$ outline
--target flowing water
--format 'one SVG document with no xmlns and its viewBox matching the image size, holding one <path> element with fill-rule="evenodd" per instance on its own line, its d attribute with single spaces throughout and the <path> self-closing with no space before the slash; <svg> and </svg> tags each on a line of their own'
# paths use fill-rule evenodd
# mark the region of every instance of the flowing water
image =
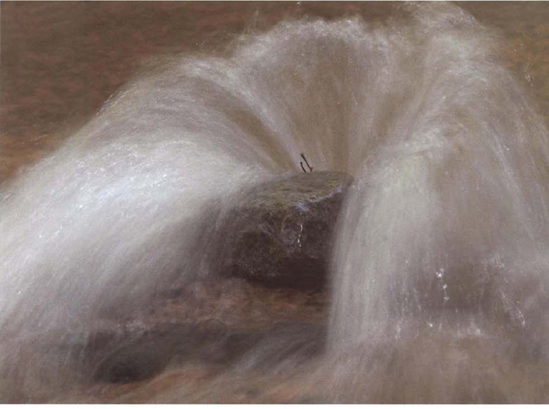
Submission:
<svg viewBox="0 0 549 409">
<path fill-rule="evenodd" d="M 544 317 L 548 300 L 549 143 L 547 129 L 522 89 L 500 61 L 497 52 L 500 38 L 458 7 L 447 4 L 403 5 L 401 14 L 382 23 L 366 23 L 356 16 L 331 22 L 313 19 L 283 22 L 267 33 L 243 35 L 235 42 L 231 56 L 172 57 L 133 80 L 115 95 L 94 119 L 52 155 L 2 187 L 0 231 L 0 328 L 0 401 L 83 401 L 230 402 L 243 384 L 263 391 L 240 399 L 250 401 L 319 401 L 336 402 L 547 402 L 549 331 Z M 264 338 L 235 364 L 205 375 L 195 367 L 174 367 L 128 391 L 98 397 L 96 386 L 79 371 L 72 346 L 52 353 L 51 345 L 83 343 L 106 321 L 120 319 L 142 311 L 164 292 L 217 275 L 216 249 L 225 213 L 248 187 L 298 171 L 301 151 L 318 170 L 341 170 L 356 177 L 344 207 L 333 246 L 329 316 L 324 322 L 327 334 L 323 352 L 310 358 L 283 352 L 295 347 L 301 352 L 324 336 L 322 332 L 311 338 L 302 327 Z M 274 363 L 264 366 L 262 358 L 282 344 Z"/>
</svg>

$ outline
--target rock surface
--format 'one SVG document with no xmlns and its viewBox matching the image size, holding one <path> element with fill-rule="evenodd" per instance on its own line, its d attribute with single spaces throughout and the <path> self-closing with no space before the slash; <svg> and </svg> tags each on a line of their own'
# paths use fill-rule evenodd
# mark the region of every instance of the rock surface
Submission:
<svg viewBox="0 0 549 409">
<path fill-rule="evenodd" d="M 177 298 L 157 300 L 146 308 L 122 320 L 106 320 L 84 332 L 67 332 L 61 341 L 47 345 L 43 352 L 51 356 L 56 356 L 60 365 L 70 364 L 75 376 L 100 385 L 132 383 L 154 378 L 168 368 L 180 370 L 191 367 L 209 368 L 214 371 L 240 368 L 249 369 L 270 367 L 273 371 L 280 367 L 298 366 L 320 352 L 324 346 L 327 315 L 327 295 L 323 293 L 310 293 L 289 289 L 274 289 L 236 279 L 213 278 L 191 284 Z"/>
<path fill-rule="evenodd" d="M 326 284 L 329 258 L 332 246 L 332 236 L 344 197 L 353 179 L 349 175 L 340 172 L 322 171 L 294 176 L 278 181 L 268 183 L 251 190 L 240 202 L 228 217 L 225 234 L 229 243 L 223 273 L 233 277 L 238 277 L 272 287 L 288 287 L 303 290 L 321 290 Z"/>
<path fill-rule="evenodd" d="M 95 348 L 96 355 L 101 357 L 96 363 L 92 363 L 94 380 L 112 383 L 122 383 L 138 381 L 151 378 L 161 372 L 172 362 L 191 359 L 201 362 L 208 362 L 221 363 L 231 357 L 230 353 L 236 354 L 239 350 L 240 344 L 236 344 L 234 350 L 229 349 L 225 344 L 229 343 L 229 337 L 227 329 L 222 326 L 203 326 L 176 323 L 153 325 L 139 330 L 127 331 L 121 339 L 116 333 L 105 333 L 100 335 L 111 337 L 111 341 L 100 349 L 95 345 L 88 345 L 89 350 Z M 232 334 L 233 340 L 243 338 L 242 334 Z"/>
<path fill-rule="evenodd" d="M 305 362 L 322 350 L 325 337 L 325 302 L 323 293 L 306 293 L 299 290 L 319 290 L 325 285 L 332 237 L 344 196 L 352 181 L 351 176 L 338 172 L 315 172 L 290 177 L 256 187 L 242 197 L 237 206 L 229 213 L 223 232 L 227 237 L 225 274 L 230 276 L 192 285 L 175 299 L 161 301 L 161 305 L 124 323 L 114 324 L 82 336 L 74 335 L 73 340 L 59 347 L 73 351 L 83 369 L 95 382 L 115 384 L 135 382 L 153 378 L 170 366 L 179 367 L 192 364 L 219 367 L 243 366 L 247 368 L 268 367 L 275 369 Z"/>
<path fill-rule="evenodd" d="M 112 341 L 105 347 L 93 351 L 100 358 L 90 364 L 95 381 L 110 383 L 124 383 L 140 381 L 156 376 L 169 366 L 179 367 L 185 364 L 208 365 L 216 365 L 220 368 L 233 367 L 238 363 L 239 369 L 258 369 L 268 367 L 273 371 L 286 367 L 294 367 L 316 356 L 323 348 L 325 336 L 325 327 L 309 323 L 291 322 L 267 325 L 264 329 L 253 331 L 236 330 L 222 326 L 174 324 L 155 325 L 138 332 L 128 332 L 125 337 L 114 342 L 118 338 L 116 333 L 104 333 L 100 336 L 111 336 Z"/>
</svg>

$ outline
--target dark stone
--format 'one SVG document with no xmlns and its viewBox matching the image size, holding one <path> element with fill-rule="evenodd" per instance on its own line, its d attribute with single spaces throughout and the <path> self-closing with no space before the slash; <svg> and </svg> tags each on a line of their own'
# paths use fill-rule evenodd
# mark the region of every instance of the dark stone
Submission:
<svg viewBox="0 0 549 409">
<path fill-rule="evenodd" d="M 203 366 L 216 370 L 226 368 L 258 369 L 267 368 L 274 371 L 291 366 L 298 366 L 317 355 L 322 350 L 325 339 L 326 295 L 321 293 L 306 293 L 295 290 L 274 290 L 237 279 L 223 279 L 219 277 L 190 285 L 180 298 L 160 301 L 124 320 L 105 320 L 86 331 L 65 331 L 61 338 L 55 337 L 44 348 L 44 354 L 70 369 L 72 376 L 77 376 L 84 382 L 94 382 L 120 384 L 150 379 L 165 371 L 168 367 L 177 368 L 188 364 Z"/>
<path fill-rule="evenodd" d="M 270 374 L 276 373 L 291 372 L 301 367 L 307 362 L 318 356 L 325 350 L 326 334 L 326 326 L 305 322 L 286 322 L 282 323 L 276 323 L 270 328 L 263 332 L 259 340 L 240 360 L 236 366 L 241 371 L 269 369 Z"/>
<path fill-rule="evenodd" d="M 87 354 L 90 358 L 95 380 L 112 383 L 125 383 L 149 379 L 163 371 L 174 359 L 181 360 L 187 360 L 210 361 L 227 337 L 227 329 L 222 326 L 213 327 L 209 326 L 202 327 L 188 324 L 154 324 L 145 329 L 125 331 L 123 335 L 112 332 L 110 342 L 98 344 L 89 344 Z M 217 359 L 224 359 L 223 355 L 218 352 Z"/>
<path fill-rule="evenodd" d="M 150 337 L 144 337 L 130 342 L 126 342 L 118 348 L 110 352 L 100 363 L 97 367 L 94 374 L 94 378 L 100 381 L 112 383 L 122 383 L 145 380 L 150 378 L 160 373 L 169 363 L 173 355 L 173 346 L 166 346 L 162 339 L 154 339 Z"/>
<path fill-rule="evenodd" d="M 103 340 L 98 344 L 88 344 L 86 352 L 94 381 L 110 383 L 125 383 L 146 380 L 158 375 L 172 363 L 194 362 L 198 364 L 213 364 L 233 367 L 240 361 L 239 368 L 269 368 L 275 372 L 279 367 L 298 366 L 317 355 L 323 347 L 325 338 L 325 329 L 321 326 L 304 323 L 278 323 L 261 330 L 252 331 L 230 330 L 224 326 L 177 324 L 152 324 L 149 328 L 123 334 L 113 331 L 110 335 L 110 341 L 106 343 L 102 342 L 109 335 L 105 331 L 99 335 Z"/>
<path fill-rule="evenodd" d="M 228 243 L 225 265 L 221 273 L 245 279 L 273 287 L 289 287 L 302 290 L 320 290 L 325 287 L 333 232 L 344 197 L 353 179 L 349 175 L 339 172 L 324 171 L 298 175 L 262 185 L 253 189 L 245 196 L 228 216 L 224 236 Z"/>
</svg>

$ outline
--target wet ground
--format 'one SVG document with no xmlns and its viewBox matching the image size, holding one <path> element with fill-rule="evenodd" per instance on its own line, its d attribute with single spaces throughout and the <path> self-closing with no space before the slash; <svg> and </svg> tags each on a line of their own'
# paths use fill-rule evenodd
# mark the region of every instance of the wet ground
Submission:
<svg viewBox="0 0 549 409">
<path fill-rule="evenodd" d="M 11 179 L 17 171 L 35 162 L 58 147 L 60 143 L 92 117 L 102 105 L 124 82 L 152 60 L 174 53 L 223 52 L 235 36 L 245 31 L 264 30 L 289 17 L 313 16 L 331 19 L 360 13 L 366 21 L 381 19 L 398 10 L 402 3 L 382 2 L 123 2 L 1 2 L 0 107 L 0 177 L 2 182 Z M 483 23 L 499 30 L 505 38 L 502 55 L 506 63 L 534 95 L 544 116 L 549 119 L 549 2 L 468 2 L 458 3 Z"/>
</svg>

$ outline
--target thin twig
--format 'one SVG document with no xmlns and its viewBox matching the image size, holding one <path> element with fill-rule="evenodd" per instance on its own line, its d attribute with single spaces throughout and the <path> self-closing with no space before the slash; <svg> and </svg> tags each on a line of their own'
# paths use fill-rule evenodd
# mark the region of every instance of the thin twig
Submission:
<svg viewBox="0 0 549 409">
<path fill-rule="evenodd" d="M 304 154 L 302 153 L 301 152 L 301 156 L 305 161 L 305 162 L 307 165 L 311 173 L 313 171 L 313 167 L 310 166 Z M 303 164 L 302 167 L 303 169 Z M 307 173 L 306 171 L 305 173 Z"/>
</svg>

